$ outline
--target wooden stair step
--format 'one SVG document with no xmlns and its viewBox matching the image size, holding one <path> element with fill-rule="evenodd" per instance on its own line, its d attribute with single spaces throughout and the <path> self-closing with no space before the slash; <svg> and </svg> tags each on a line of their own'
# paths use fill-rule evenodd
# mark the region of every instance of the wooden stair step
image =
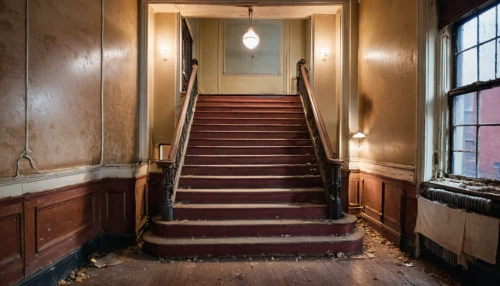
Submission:
<svg viewBox="0 0 500 286">
<path fill-rule="evenodd" d="M 349 253 L 361 251 L 364 231 L 356 228 L 354 232 L 350 234 L 342 236 L 290 236 L 258 237 L 194 238 L 169 238 L 154 236 L 150 231 L 144 235 L 145 247 L 146 251 L 156 256 L 163 257 L 206 256 L 243 255 L 278 254 L 296 255 L 303 254 L 310 254 L 323 255 L 327 253 L 335 254 L 339 252 Z"/>
<path fill-rule="evenodd" d="M 249 219 L 311 219 L 321 219 L 326 217 L 327 211 L 326 205 L 320 204 L 313 204 L 303 203 L 299 204 L 289 203 L 268 203 L 238 204 L 234 203 L 220 204 L 211 203 L 209 204 L 176 204 L 174 206 L 174 219 L 179 220 L 185 219 L 192 220 L 226 220 Z"/>
<path fill-rule="evenodd" d="M 199 116 L 193 119 L 193 124 L 306 124 L 305 117 L 301 118 L 283 118 L 279 117 L 273 118 L 239 118 L 231 117 L 223 118 L 201 117 Z"/>
<path fill-rule="evenodd" d="M 260 220 L 211 220 L 191 221 L 187 220 L 165 222 L 160 220 L 160 217 L 153 217 L 152 231 L 154 235 L 166 237 L 235 237 L 268 236 L 283 236 L 287 235 L 292 236 L 315 235 L 319 236 L 324 235 L 344 235 L 353 232 L 356 224 L 356 217 L 345 213 L 345 217 L 339 220 L 315 219 L 290 219 L 284 220 L 280 219 Z"/>
<path fill-rule="evenodd" d="M 303 113 L 303 108 L 300 106 L 277 107 L 267 106 L 254 107 L 250 106 L 247 106 L 241 105 L 243 106 L 196 106 L 196 112 L 271 112 L 280 113 L 285 112 L 283 113 L 292 112 Z"/>
<path fill-rule="evenodd" d="M 323 202 L 325 198 L 324 190 L 320 188 L 265 188 L 261 189 L 178 189 L 176 193 L 176 202 L 203 203 L 298 203 Z"/>
<path fill-rule="evenodd" d="M 222 106 L 227 107 L 284 107 L 298 107 L 302 108 L 302 103 L 299 101 L 277 101 L 265 102 L 249 101 L 251 102 L 243 101 L 239 101 L 215 100 L 208 101 L 198 101 L 196 107 L 215 107 L 213 106 L 220 107 Z"/>
<path fill-rule="evenodd" d="M 264 188 L 292 188 L 319 187 L 322 183 L 320 176 L 309 175 L 303 176 L 188 176 L 180 175 L 179 187 L 184 188 Z"/>
<path fill-rule="evenodd" d="M 232 139 L 238 138 L 239 139 L 245 139 L 249 138 L 256 139 L 260 138 L 264 139 L 268 138 L 279 139 L 310 139 L 310 134 L 306 131 L 278 131 L 274 132 L 270 131 L 190 131 L 190 139 L 218 138 L 223 139 L 223 138 Z"/>
<path fill-rule="evenodd" d="M 305 118 L 304 112 L 274 112 L 252 111 L 219 111 L 215 112 L 209 111 L 197 111 L 193 114 L 195 119 L 200 118 L 256 118 L 295 118 L 300 119 Z"/>
<path fill-rule="evenodd" d="M 304 124 L 192 124 L 191 131 L 269 131 L 299 131 L 304 132 L 308 131 L 307 127 L 304 122 Z"/>
<path fill-rule="evenodd" d="M 184 164 L 196 165 L 197 164 L 225 165 L 232 164 L 309 164 L 315 164 L 316 161 L 315 156 L 311 155 L 224 155 L 186 155 L 184 159 Z"/>
<path fill-rule="evenodd" d="M 213 101 L 236 102 L 301 102 L 300 96 L 296 95 L 204 95 L 202 94 L 198 96 L 198 102 Z"/>
<path fill-rule="evenodd" d="M 254 176 L 264 175 L 279 176 L 287 176 L 310 175 L 318 175 L 318 166 L 314 164 L 278 164 L 250 165 L 246 164 L 234 165 L 185 165 L 182 168 L 181 173 L 183 176 L 190 175 L 220 175 L 243 176 L 247 175 Z"/>
<path fill-rule="evenodd" d="M 267 155 L 275 155 L 298 154 L 313 154 L 315 149 L 311 146 L 188 146 L 186 153 L 188 155 Z"/>
<path fill-rule="evenodd" d="M 191 138 L 188 142 L 188 147 L 195 146 L 311 146 L 313 142 L 309 139 L 268 139 L 270 138 L 262 139 L 233 139 L 229 138 L 225 139 L 213 138 L 195 139 Z"/>
</svg>

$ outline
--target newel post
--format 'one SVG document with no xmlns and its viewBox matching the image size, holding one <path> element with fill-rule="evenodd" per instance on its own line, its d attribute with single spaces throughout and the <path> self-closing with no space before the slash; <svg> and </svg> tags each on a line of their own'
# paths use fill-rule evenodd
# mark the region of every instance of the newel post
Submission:
<svg viewBox="0 0 500 286">
<path fill-rule="evenodd" d="M 328 218 L 333 220 L 337 220 L 343 218 L 344 216 L 341 198 L 340 199 L 340 195 L 342 184 L 341 179 L 342 175 L 341 170 L 342 162 L 341 161 L 337 162 L 328 164 L 328 168 L 330 173 L 330 182 L 328 182 L 329 187 L 330 197 L 328 208 Z"/>
<path fill-rule="evenodd" d="M 163 191 L 163 200 L 161 208 L 161 217 L 162 221 L 173 221 L 173 203 L 172 198 L 174 181 L 174 169 L 171 164 L 170 166 L 165 166 L 162 168 L 164 180 L 163 185 L 164 190 Z"/>
</svg>

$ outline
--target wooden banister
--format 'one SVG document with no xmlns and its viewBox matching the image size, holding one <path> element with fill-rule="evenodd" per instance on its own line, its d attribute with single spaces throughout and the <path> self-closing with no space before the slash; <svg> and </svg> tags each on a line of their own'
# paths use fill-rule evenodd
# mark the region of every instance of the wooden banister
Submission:
<svg viewBox="0 0 500 286">
<path fill-rule="evenodd" d="M 323 181 L 328 207 L 328 219 L 339 219 L 344 217 L 342 209 L 342 203 L 340 199 L 341 183 L 341 168 L 344 162 L 337 158 L 337 154 L 333 150 L 329 139 L 328 134 L 319 110 L 316 103 L 309 81 L 309 74 L 307 68 L 305 67 L 306 61 L 302 59 L 297 64 L 297 90 L 302 100 L 307 121 L 308 128 L 310 132 L 314 147 L 317 161 Z"/>
<path fill-rule="evenodd" d="M 184 102 L 175 131 L 167 158 L 160 158 L 156 165 L 162 169 L 164 177 L 164 193 L 161 212 L 162 220 L 167 221 L 173 220 L 173 203 L 172 198 L 175 192 L 175 187 L 182 158 L 186 148 L 192 119 L 197 95 L 198 94 L 197 79 L 198 60 L 192 59 L 193 64 L 186 95 Z"/>
</svg>

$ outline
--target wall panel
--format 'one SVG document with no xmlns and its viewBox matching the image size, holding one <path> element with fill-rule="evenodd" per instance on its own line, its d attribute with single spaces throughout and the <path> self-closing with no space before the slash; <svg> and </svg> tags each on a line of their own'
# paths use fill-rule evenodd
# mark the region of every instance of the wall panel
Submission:
<svg viewBox="0 0 500 286">
<path fill-rule="evenodd" d="M 2 277 L 2 283 L 10 284 L 15 281 L 22 279 L 24 270 L 24 248 L 23 240 L 24 236 L 23 229 L 23 205 L 22 200 L 18 199 L 10 200 L 12 199 L 0 202 L 0 240 L 1 244 L 0 251 L 0 277 Z"/>
<path fill-rule="evenodd" d="M 100 231 L 99 208 L 99 192 L 101 188 L 101 181 L 96 181 L 26 196 L 25 210 L 26 256 L 26 276 L 34 273 L 47 265 L 52 263 L 68 254 L 72 250 L 96 236 Z"/>
<path fill-rule="evenodd" d="M 104 231 L 115 233 L 134 233 L 135 225 L 135 179 L 104 179 L 101 197 L 102 204 L 101 209 L 102 227 Z"/>
<path fill-rule="evenodd" d="M 362 216 L 367 222 L 389 240 L 399 247 L 403 239 L 406 245 L 412 245 L 415 238 L 413 231 L 415 227 L 416 219 L 416 185 L 408 182 L 392 179 L 383 176 L 361 172 L 360 178 L 362 189 L 362 205 L 363 209 Z"/>
</svg>

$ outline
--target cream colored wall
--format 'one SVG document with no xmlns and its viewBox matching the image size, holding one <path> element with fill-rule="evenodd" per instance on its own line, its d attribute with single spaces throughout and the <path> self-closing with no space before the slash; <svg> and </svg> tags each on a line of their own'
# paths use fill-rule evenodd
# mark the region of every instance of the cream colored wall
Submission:
<svg viewBox="0 0 500 286">
<path fill-rule="evenodd" d="M 178 15 L 171 13 L 155 13 L 154 34 L 154 62 L 153 105 L 153 146 L 157 147 L 161 143 L 170 143 L 172 139 L 175 128 L 175 119 L 177 90 L 177 82 L 178 72 L 177 67 L 178 41 L 177 37 L 178 23 Z M 160 54 L 160 46 L 166 46 L 168 50 L 168 59 L 164 60 Z"/>
<path fill-rule="evenodd" d="M 337 28 L 335 15 L 313 15 L 312 20 L 313 48 L 313 70 L 312 83 L 314 96 L 327 130 L 330 141 L 334 150 L 338 150 L 338 126 L 339 121 L 338 117 L 337 88 L 337 35 L 336 30 Z M 324 49 L 328 49 L 328 56 L 325 61 L 322 55 Z"/>
<path fill-rule="evenodd" d="M 417 90 L 417 0 L 398 1 L 392 0 L 364 0 L 360 2 L 359 45 L 359 83 L 360 105 L 360 120 L 361 128 L 367 136 L 363 141 L 363 149 L 360 153 L 360 159 L 409 165 L 414 165 L 416 158 L 416 118 Z"/>
<path fill-rule="evenodd" d="M 224 20 L 214 19 L 200 19 L 199 36 L 199 59 L 200 63 L 199 78 L 199 87 L 201 93 L 212 94 L 232 94 L 236 93 L 249 94 L 272 94 L 295 93 L 296 89 L 295 72 L 295 65 L 301 58 L 305 58 L 306 52 L 306 41 L 305 20 L 286 20 L 282 21 L 280 48 L 282 57 L 280 63 L 280 75 L 271 75 L 267 76 L 255 75 L 223 75 L 223 53 L 224 33 L 223 28 Z"/>
<path fill-rule="evenodd" d="M 154 148 L 153 144 L 154 128 L 153 122 L 154 124 L 154 88 L 155 78 L 154 74 L 155 68 L 155 52 L 156 48 L 155 41 L 155 13 L 153 9 L 148 5 L 148 61 L 147 68 L 148 72 L 147 81 L 147 86 L 148 110 L 148 120 L 149 136 L 148 140 L 149 148 L 149 154 L 148 158 L 154 158 Z"/>
</svg>

